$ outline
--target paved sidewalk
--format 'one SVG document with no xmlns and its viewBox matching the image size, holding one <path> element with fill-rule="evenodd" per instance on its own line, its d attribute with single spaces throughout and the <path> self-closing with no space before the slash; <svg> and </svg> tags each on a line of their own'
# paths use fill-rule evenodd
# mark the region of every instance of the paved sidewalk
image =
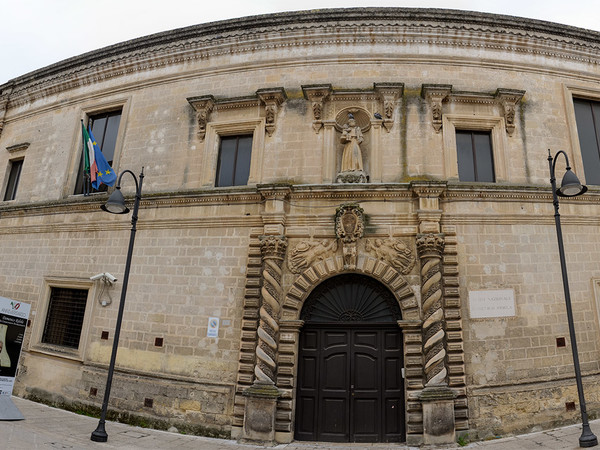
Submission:
<svg viewBox="0 0 600 450">
<path fill-rule="evenodd" d="M 213 450 L 250 450 L 264 447 L 238 443 L 232 440 L 216 439 L 185 435 L 136 427 L 113 422 L 105 423 L 109 441 L 103 444 L 90 441 L 91 432 L 97 427 L 98 419 L 83 416 L 12 396 L 13 402 L 26 419 L 19 421 L 0 421 L 0 449 L 21 450 L 46 449 L 124 449 L 167 450 L 172 449 L 183 450 L 190 449 Z M 449 446 L 442 448 L 460 448 L 480 450 L 520 450 L 543 449 L 572 450 L 579 449 L 578 440 L 581 433 L 581 425 L 573 425 L 552 430 L 490 441 L 472 443 L 465 447 Z M 270 448 L 289 450 L 335 450 L 382 449 L 401 450 L 416 449 L 405 445 L 387 444 L 340 444 L 295 442 L 290 444 L 282 444 Z M 598 436 L 600 432 L 600 420 L 591 421 L 592 431 Z"/>
</svg>

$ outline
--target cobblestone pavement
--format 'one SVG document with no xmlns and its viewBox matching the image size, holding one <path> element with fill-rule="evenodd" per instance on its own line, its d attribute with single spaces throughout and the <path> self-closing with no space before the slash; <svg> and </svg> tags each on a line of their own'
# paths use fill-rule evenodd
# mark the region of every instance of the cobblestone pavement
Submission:
<svg viewBox="0 0 600 450">
<path fill-rule="evenodd" d="M 0 449 L 15 450 L 50 449 L 128 449 L 165 450 L 172 449 L 183 450 L 190 449 L 213 450 L 249 450 L 265 447 L 238 443 L 232 440 L 214 439 L 135 427 L 113 422 L 105 423 L 109 441 L 103 444 L 90 441 L 91 432 L 97 427 L 98 419 L 83 416 L 12 396 L 13 402 L 24 416 L 26 420 L 14 421 L 0 421 Z M 439 448 L 461 448 L 481 450 L 518 450 L 549 449 L 570 450 L 579 449 L 578 439 L 581 433 L 581 425 L 572 425 L 556 429 L 495 440 L 472 443 L 464 447 L 453 445 Z M 417 448 L 399 444 L 343 444 L 295 442 L 288 444 L 282 444 L 270 448 L 290 450 L 342 450 L 375 449 L 408 450 Z M 600 419 L 590 422 L 593 433 L 600 434 Z"/>
</svg>

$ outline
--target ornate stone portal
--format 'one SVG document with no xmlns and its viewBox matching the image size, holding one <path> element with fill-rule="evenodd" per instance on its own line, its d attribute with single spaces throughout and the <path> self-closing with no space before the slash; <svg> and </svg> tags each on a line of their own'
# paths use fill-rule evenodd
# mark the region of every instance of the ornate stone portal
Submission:
<svg viewBox="0 0 600 450">
<path fill-rule="evenodd" d="M 288 442 L 293 440 L 295 364 L 302 321 L 298 320 L 303 301 L 312 289 L 331 276 L 349 271 L 366 274 L 380 280 L 393 292 L 401 307 L 402 319 L 397 323 L 403 330 L 405 346 L 407 441 L 410 445 L 428 444 L 437 445 L 452 443 L 455 439 L 455 426 L 462 430 L 468 427 L 464 380 L 462 341 L 460 326 L 459 299 L 454 299 L 457 293 L 444 287 L 454 285 L 453 276 L 446 280 L 444 274 L 453 270 L 445 264 L 446 257 L 451 264 L 455 243 L 454 230 L 446 228 L 443 233 L 440 225 L 439 196 L 444 187 L 429 183 L 412 186 L 419 199 L 419 231 L 413 244 L 397 237 L 374 237 L 365 239 L 365 211 L 356 203 L 341 204 L 335 211 L 335 239 L 304 240 L 291 247 L 286 255 L 287 239 L 283 234 L 285 213 L 272 205 L 268 210 L 278 211 L 265 216 L 265 235 L 260 237 L 261 257 L 259 323 L 257 327 L 253 384 L 242 392 L 245 402 L 241 435 L 243 440 L 268 442 Z M 421 289 L 421 303 L 415 298 L 404 276 L 416 276 L 414 268 L 418 261 Z M 284 258 L 290 272 L 297 275 L 296 280 L 283 296 L 282 277 Z M 285 195 L 269 196 L 265 197 L 278 204 Z M 448 231 L 451 250 L 446 252 Z"/>
</svg>

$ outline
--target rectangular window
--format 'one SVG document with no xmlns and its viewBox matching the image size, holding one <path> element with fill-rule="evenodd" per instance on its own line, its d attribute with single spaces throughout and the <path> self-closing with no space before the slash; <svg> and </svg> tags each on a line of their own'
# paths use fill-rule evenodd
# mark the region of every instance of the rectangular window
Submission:
<svg viewBox="0 0 600 450">
<path fill-rule="evenodd" d="M 484 182 L 495 182 L 494 160 L 493 159 L 491 133 L 486 131 L 462 131 L 456 130 L 456 141 L 459 177 L 459 181 Z"/>
<path fill-rule="evenodd" d="M 118 132 L 121 119 L 121 110 L 89 116 L 89 126 L 99 147 L 108 163 L 112 168 L 115 151 Z M 88 188 L 85 192 L 101 192 L 107 190 L 107 185 L 101 184 L 99 190 L 93 189 L 89 180 L 83 177 L 83 155 L 81 155 L 79 164 L 76 184 L 74 194 L 83 194 L 84 192 L 84 183 L 88 183 Z"/>
<path fill-rule="evenodd" d="M 574 99 L 574 107 L 578 134 L 585 175 L 585 180 L 587 184 L 600 185 L 600 102 L 581 99 Z"/>
<path fill-rule="evenodd" d="M 41 341 L 43 343 L 76 349 L 79 347 L 80 338 L 84 319 L 88 294 L 88 291 L 84 289 L 73 289 L 67 288 L 51 287 L 48 309 Z"/>
<path fill-rule="evenodd" d="M 252 135 L 246 135 L 242 136 L 229 136 L 221 137 L 218 161 L 217 166 L 217 173 L 215 185 L 218 187 L 246 185 L 249 178 L 252 146 Z"/>
<path fill-rule="evenodd" d="M 5 201 L 14 200 L 16 195 L 18 185 L 22 167 L 24 159 L 14 160 L 10 161 L 10 170 L 4 198 Z"/>
</svg>

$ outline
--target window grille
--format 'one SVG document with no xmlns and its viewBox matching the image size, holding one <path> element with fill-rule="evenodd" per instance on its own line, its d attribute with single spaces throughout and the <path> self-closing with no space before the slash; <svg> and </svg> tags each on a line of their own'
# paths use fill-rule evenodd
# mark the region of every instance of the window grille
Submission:
<svg viewBox="0 0 600 450">
<path fill-rule="evenodd" d="M 42 338 L 42 343 L 57 345 L 65 347 L 77 349 L 79 344 L 88 294 L 88 290 L 52 287 L 50 297 L 47 315 Z"/>
</svg>

